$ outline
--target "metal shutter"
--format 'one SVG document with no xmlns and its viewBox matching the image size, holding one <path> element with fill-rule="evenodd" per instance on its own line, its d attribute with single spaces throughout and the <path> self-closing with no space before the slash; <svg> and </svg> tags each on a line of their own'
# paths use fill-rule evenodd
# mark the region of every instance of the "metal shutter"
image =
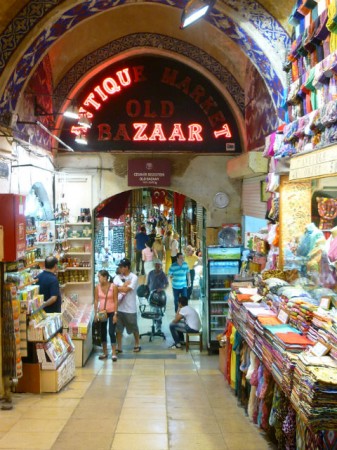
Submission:
<svg viewBox="0 0 337 450">
<path fill-rule="evenodd" d="M 243 180 L 242 195 L 242 205 L 243 215 L 248 216 L 264 219 L 266 214 L 267 206 L 267 202 L 261 202 L 261 181 L 265 181 L 265 176 L 260 177 L 245 179 Z"/>
</svg>

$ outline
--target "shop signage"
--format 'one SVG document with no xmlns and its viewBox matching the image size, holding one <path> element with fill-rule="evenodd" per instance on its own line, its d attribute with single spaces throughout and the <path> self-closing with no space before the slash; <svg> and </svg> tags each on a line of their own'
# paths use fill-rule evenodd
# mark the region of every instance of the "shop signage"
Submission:
<svg viewBox="0 0 337 450">
<path fill-rule="evenodd" d="M 157 56 L 146 55 L 129 58 L 109 66 L 93 77 L 85 86 L 77 99 L 81 116 L 85 116 L 93 123 L 90 129 L 77 125 L 64 127 L 61 136 L 62 140 L 76 150 L 97 151 L 168 151 L 178 152 L 191 151 L 205 154 L 214 153 L 241 154 L 239 131 L 236 121 L 226 100 L 214 85 L 200 73 L 178 61 Z M 80 134 L 85 136 L 89 144 L 85 147 L 73 142 L 74 138 Z"/>
<path fill-rule="evenodd" d="M 326 176 L 332 176 L 337 174 L 337 160 L 336 156 L 337 152 L 337 146 L 333 146 L 328 148 L 311 152 L 311 153 L 301 155 L 291 158 L 290 163 L 290 171 L 289 180 L 296 180 Z"/>
<path fill-rule="evenodd" d="M 161 186 L 170 186 L 170 182 L 171 168 L 170 161 L 162 159 L 152 160 L 154 159 L 134 159 L 128 161 L 128 186 L 154 186 L 152 187 Z"/>
</svg>

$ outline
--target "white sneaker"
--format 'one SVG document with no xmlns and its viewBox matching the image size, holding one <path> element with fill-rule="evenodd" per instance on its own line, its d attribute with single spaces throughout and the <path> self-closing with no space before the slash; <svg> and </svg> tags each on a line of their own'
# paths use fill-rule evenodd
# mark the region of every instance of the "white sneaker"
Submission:
<svg viewBox="0 0 337 450">
<path fill-rule="evenodd" d="M 169 347 L 167 348 L 170 349 L 174 350 L 177 349 L 181 349 L 181 344 L 175 344 L 175 343 Z"/>
</svg>

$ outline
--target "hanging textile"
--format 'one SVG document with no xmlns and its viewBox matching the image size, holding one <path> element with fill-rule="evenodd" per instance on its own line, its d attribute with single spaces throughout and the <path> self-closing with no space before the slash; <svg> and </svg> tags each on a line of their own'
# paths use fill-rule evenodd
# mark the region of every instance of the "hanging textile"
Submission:
<svg viewBox="0 0 337 450">
<path fill-rule="evenodd" d="M 151 195 L 152 205 L 156 205 L 158 206 L 163 205 L 165 204 L 166 194 L 167 194 L 166 190 L 161 189 L 151 190 Z"/>
<path fill-rule="evenodd" d="M 185 195 L 174 192 L 174 210 L 176 217 L 180 217 L 182 213 L 185 203 Z"/>
<path fill-rule="evenodd" d="M 102 217 L 106 217 L 110 218 L 117 219 L 124 214 L 127 208 L 131 194 L 131 191 L 126 191 L 119 194 L 113 196 L 109 198 L 103 206 L 97 213 L 98 218 Z"/>
</svg>

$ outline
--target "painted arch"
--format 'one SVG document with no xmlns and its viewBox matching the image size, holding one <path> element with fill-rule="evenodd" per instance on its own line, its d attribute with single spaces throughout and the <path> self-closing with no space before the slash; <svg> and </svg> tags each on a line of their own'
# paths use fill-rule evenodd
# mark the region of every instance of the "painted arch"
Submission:
<svg viewBox="0 0 337 450">
<path fill-rule="evenodd" d="M 112 3 L 106 0 L 79 1 L 73 7 L 68 9 L 65 1 L 55 0 L 42 1 L 32 0 L 24 7 L 0 36 L 0 44 L 2 51 L 0 58 L 0 74 L 6 73 L 6 81 L 3 85 L 0 102 L 0 112 L 15 111 L 19 95 L 35 68 L 51 47 L 61 36 L 87 19 L 110 9 L 137 2 L 122 0 Z M 250 0 L 243 0 L 239 2 L 232 0 L 227 0 L 216 5 L 212 12 L 205 20 L 232 40 L 245 54 L 256 68 L 265 82 L 268 89 L 275 108 L 280 110 L 281 96 L 284 84 L 284 78 L 281 65 L 282 57 L 280 50 L 285 49 L 289 42 L 289 37 L 283 27 L 257 2 Z M 157 3 L 176 8 L 182 8 L 184 2 L 178 1 L 164 0 L 154 1 L 148 0 L 149 3 Z M 10 72 L 11 62 L 14 56 L 18 57 L 17 49 L 21 43 L 20 55 L 14 69 Z M 53 10 L 57 8 L 58 13 L 53 15 Z M 38 34 L 35 30 L 44 30 Z M 30 42 L 25 47 L 24 42 Z"/>
</svg>

